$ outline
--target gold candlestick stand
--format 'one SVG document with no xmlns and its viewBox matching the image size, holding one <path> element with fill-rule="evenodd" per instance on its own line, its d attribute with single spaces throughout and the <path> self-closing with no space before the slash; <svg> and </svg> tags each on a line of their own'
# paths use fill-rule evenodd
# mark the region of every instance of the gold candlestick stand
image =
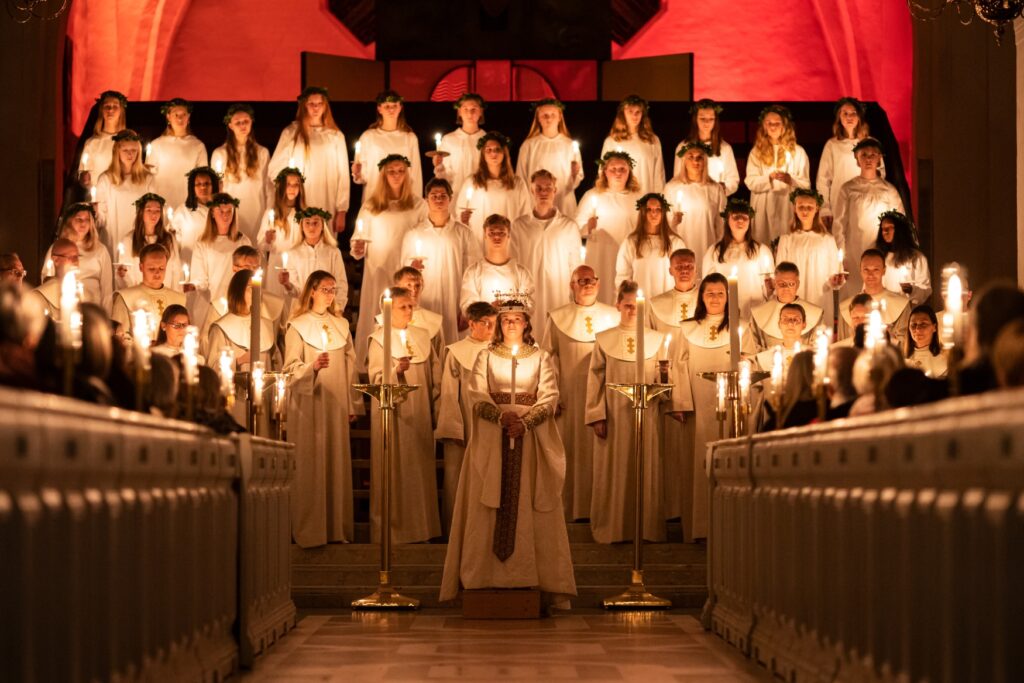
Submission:
<svg viewBox="0 0 1024 683">
<path fill-rule="evenodd" d="M 644 464 L 643 434 L 645 419 L 646 405 L 653 399 L 671 390 L 672 384 L 646 384 L 628 383 L 624 384 L 610 383 L 608 387 L 622 394 L 631 400 L 634 411 L 634 421 L 635 519 L 635 527 L 633 543 L 634 559 L 630 586 L 621 594 L 604 599 L 602 603 L 605 609 L 638 610 L 669 609 L 672 605 L 671 601 L 651 594 L 645 587 L 643 575 L 643 521 L 644 499 L 643 494 Z"/>
<path fill-rule="evenodd" d="M 749 393 L 746 401 L 740 401 L 740 393 L 738 385 L 739 373 L 735 371 L 699 372 L 700 377 L 713 383 L 717 386 L 719 375 L 727 376 L 726 411 L 719 411 L 716 404 L 716 419 L 719 425 L 719 439 L 734 438 L 747 435 L 751 407 Z M 751 387 L 769 377 L 770 373 L 762 371 L 751 371 L 750 376 Z M 726 425 L 731 414 L 733 418 L 731 431 L 726 434 Z"/>
<path fill-rule="evenodd" d="M 381 417 L 382 457 L 381 512 L 381 548 L 379 578 L 379 585 L 375 593 L 350 603 L 354 610 L 414 610 L 419 608 L 420 600 L 402 595 L 391 586 L 391 529 L 390 472 L 393 446 L 392 431 L 393 414 L 396 400 L 419 388 L 419 385 L 395 384 L 354 384 L 354 388 L 379 402 Z"/>
</svg>

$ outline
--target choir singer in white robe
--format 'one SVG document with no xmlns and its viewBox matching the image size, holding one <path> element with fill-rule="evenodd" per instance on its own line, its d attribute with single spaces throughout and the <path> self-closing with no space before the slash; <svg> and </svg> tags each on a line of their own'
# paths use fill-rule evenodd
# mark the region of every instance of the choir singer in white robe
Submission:
<svg viewBox="0 0 1024 683">
<path fill-rule="evenodd" d="M 481 95 L 474 93 L 463 93 L 452 106 L 456 112 L 456 121 L 457 129 L 443 136 L 436 150 L 447 154 L 433 156 L 433 171 L 435 177 L 447 180 L 454 189 L 460 187 L 464 180 L 475 173 L 479 164 L 478 141 L 487 133 L 480 127 L 484 122 L 484 112 L 487 103 Z"/>
<path fill-rule="evenodd" d="M 534 279 L 529 271 L 518 263 L 511 256 L 510 235 L 511 225 L 509 219 L 501 215 L 493 214 L 486 219 L 484 225 L 485 235 L 484 258 L 468 268 L 463 275 L 460 297 L 460 311 L 464 314 L 470 304 L 479 301 L 495 302 L 503 295 L 514 292 L 528 300 L 533 299 L 535 288 Z"/>
<path fill-rule="evenodd" d="M 452 186 L 455 191 L 453 212 L 463 224 L 469 227 L 478 244 L 483 243 L 483 222 L 486 217 L 495 213 L 506 216 L 512 221 L 530 211 L 530 194 L 525 178 L 515 175 L 511 161 L 510 140 L 500 132 L 492 131 L 478 139 L 479 161 L 477 169 L 458 186 Z"/>
<path fill-rule="evenodd" d="M 684 241 L 669 226 L 668 203 L 663 195 L 651 193 L 637 201 L 637 226 L 620 245 L 616 259 L 615 287 L 625 281 L 634 281 L 645 292 L 660 293 L 672 287 L 673 282 L 669 270 L 669 256 L 676 250 L 686 248 Z"/>
<path fill-rule="evenodd" d="M 153 174 L 153 191 L 166 198 L 170 206 L 177 206 L 185 201 L 187 192 L 186 177 L 193 168 L 206 166 L 208 162 L 208 152 L 203 142 L 192 133 L 190 126 L 192 104 L 181 98 L 174 98 L 161 106 L 161 113 L 165 116 L 167 125 L 162 135 L 155 139 L 147 147 L 145 162 Z"/>
<path fill-rule="evenodd" d="M 639 191 L 644 194 L 659 191 L 665 184 L 665 171 L 661 141 L 654 132 L 650 118 L 648 101 L 636 95 L 631 95 L 620 101 L 612 127 L 602 146 L 601 157 L 611 151 L 623 151 L 629 154 L 636 164 L 634 172 L 639 184 Z"/>
<path fill-rule="evenodd" d="M 833 287 L 838 281 L 834 276 L 843 270 L 835 240 L 826 227 L 821 216 L 824 197 L 814 190 L 799 188 L 791 193 L 790 198 L 794 206 L 794 218 L 789 231 L 781 236 L 776 253 L 776 262 L 791 262 L 797 267 L 800 277 L 796 294 L 799 298 L 824 310 L 825 321 L 833 320 Z"/>
<path fill-rule="evenodd" d="M 789 193 L 796 187 L 810 188 L 810 165 L 806 152 L 797 142 L 791 113 L 787 108 L 772 104 L 761 112 L 754 146 L 747 160 L 745 183 L 751 193 L 750 202 L 756 212 L 753 219 L 752 231 L 754 239 L 766 245 L 785 232 L 792 221 L 792 206 L 789 200 Z"/>
<path fill-rule="evenodd" d="M 675 150 L 673 176 L 680 177 L 683 172 L 683 159 L 678 155 L 687 142 L 698 142 L 707 145 L 711 150 L 708 162 L 708 172 L 710 179 L 721 186 L 726 196 L 730 196 L 738 189 L 740 181 L 734 152 L 730 144 L 722 138 L 720 118 L 723 107 L 713 100 L 705 98 L 697 101 L 690 107 L 691 121 L 688 137 L 678 145 Z"/>
<path fill-rule="evenodd" d="M 520 146 L 515 175 L 521 178 L 529 178 L 536 170 L 547 169 L 555 176 L 558 193 L 555 202 L 559 209 L 567 215 L 575 215 L 577 205 L 575 191 L 583 178 L 582 162 L 578 145 L 573 145 L 564 118 L 565 105 L 557 99 L 547 98 L 534 103 L 534 118 L 526 140 Z"/>
<path fill-rule="evenodd" d="M 684 143 L 679 152 L 683 158 L 682 172 L 665 185 L 663 194 L 671 204 L 670 226 L 696 254 L 704 254 L 709 246 L 720 239 L 720 214 L 726 203 L 726 196 L 721 184 L 713 181 L 708 174 L 708 161 L 712 148 L 702 143 Z"/>
</svg>

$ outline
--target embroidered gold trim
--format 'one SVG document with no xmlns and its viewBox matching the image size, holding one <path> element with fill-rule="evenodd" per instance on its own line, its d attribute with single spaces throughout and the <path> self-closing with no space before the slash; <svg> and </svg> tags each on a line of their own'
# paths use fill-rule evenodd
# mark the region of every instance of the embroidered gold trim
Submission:
<svg viewBox="0 0 1024 683">
<path fill-rule="evenodd" d="M 492 354 L 500 358 L 507 359 L 512 359 L 511 348 L 503 345 L 496 346 L 492 345 L 488 348 Z M 539 351 L 538 347 L 530 345 L 521 345 L 518 351 L 517 359 L 521 360 L 530 357 Z"/>
<path fill-rule="evenodd" d="M 535 405 L 537 398 L 536 393 L 516 392 L 516 405 Z M 511 405 L 511 392 L 490 392 L 490 397 L 495 404 L 504 405 Z"/>
<path fill-rule="evenodd" d="M 546 421 L 552 416 L 546 404 L 539 406 L 535 406 L 522 416 L 522 421 L 528 430 L 532 430 Z"/>
<path fill-rule="evenodd" d="M 474 406 L 474 411 L 479 417 L 495 424 L 499 424 L 500 420 L 501 412 L 495 405 L 484 402 L 479 402 Z"/>
</svg>

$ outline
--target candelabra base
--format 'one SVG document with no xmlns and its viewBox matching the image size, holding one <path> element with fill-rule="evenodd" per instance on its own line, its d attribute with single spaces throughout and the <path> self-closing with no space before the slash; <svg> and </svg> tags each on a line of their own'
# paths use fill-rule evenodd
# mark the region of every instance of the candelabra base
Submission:
<svg viewBox="0 0 1024 683">
<path fill-rule="evenodd" d="M 390 585 L 390 572 L 382 572 L 380 574 L 380 584 L 377 590 L 370 595 L 352 602 L 351 606 L 353 610 L 382 611 L 417 610 L 420 605 L 420 600 L 402 595 Z"/>
<path fill-rule="evenodd" d="M 623 593 L 603 600 L 602 604 L 605 609 L 614 610 L 649 610 L 668 609 L 672 607 L 671 601 L 654 595 L 646 589 L 643 578 L 643 570 L 633 569 L 632 574 L 632 583 Z"/>
</svg>

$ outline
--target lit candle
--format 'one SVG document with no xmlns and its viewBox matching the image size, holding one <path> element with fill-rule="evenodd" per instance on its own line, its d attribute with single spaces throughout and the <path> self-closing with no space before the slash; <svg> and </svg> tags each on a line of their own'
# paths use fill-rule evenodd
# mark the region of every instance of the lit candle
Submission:
<svg viewBox="0 0 1024 683">
<path fill-rule="evenodd" d="M 677 190 L 675 197 L 676 203 L 675 208 L 676 212 L 682 212 L 682 208 L 683 194 L 682 190 Z"/>
<path fill-rule="evenodd" d="M 44 266 L 43 273 L 43 277 L 47 278 L 55 276 L 55 265 L 52 259 L 46 259 Z"/>
<path fill-rule="evenodd" d="M 510 401 L 512 406 L 516 406 L 516 374 L 518 361 L 517 358 L 519 347 L 517 344 L 513 344 L 511 348 L 511 397 Z M 510 448 L 514 448 L 515 439 L 510 437 Z"/>
<path fill-rule="evenodd" d="M 636 335 L 637 339 L 636 346 L 636 383 L 642 385 L 645 381 L 644 365 L 645 359 L 645 315 L 646 301 L 642 289 L 638 289 L 636 297 Z"/>
<path fill-rule="evenodd" d="M 190 268 L 188 264 L 183 264 L 182 267 L 184 279 L 181 284 L 186 284 L 190 283 Z"/>
<path fill-rule="evenodd" d="M 295 157 L 289 157 L 288 167 L 293 168 L 297 168 L 297 163 Z M 358 153 L 358 146 L 357 148 L 357 155 Z"/>
<path fill-rule="evenodd" d="M 824 327 L 819 327 L 816 334 L 815 341 L 814 366 L 814 375 L 816 384 L 823 385 L 827 372 L 827 365 L 829 350 L 829 335 Z"/>
<path fill-rule="evenodd" d="M 623 150 L 622 146 L 620 145 L 616 145 L 615 151 L 619 153 L 621 153 Z"/>
<path fill-rule="evenodd" d="M 422 241 L 416 238 L 415 243 L 415 256 L 414 258 L 422 260 L 423 258 L 422 245 Z"/>
<path fill-rule="evenodd" d="M 591 208 L 593 218 L 598 218 L 598 200 L 596 195 L 591 195 Z"/>
<path fill-rule="evenodd" d="M 356 163 L 358 163 L 361 150 L 361 142 L 357 140 L 354 147 L 354 155 Z"/>
<path fill-rule="evenodd" d="M 361 219 L 357 219 L 356 226 L 356 230 L 355 239 L 358 241 L 365 241 L 364 221 L 360 218 Z"/>
<path fill-rule="evenodd" d="M 407 334 L 405 329 L 399 330 L 399 335 L 401 350 L 402 357 L 407 357 L 408 351 L 408 347 Z"/>
<path fill-rule="evenodd" d="M 440 133 L 435 133 L 434 138 L 435 145 L 435 149 L 440 152 L 440 149 L 442 137 Z"/>
<path fill-rule="evenodd" d="M 91 186 L 89 191 L 90 193 L 90 203 L 97 203 L 97 189 L 95 186 Z"/>
<path fill-rule="evenodd" d="M 279 374 L 276 383 L 276 393 L 277 413 L 280 418 L 285 412 L 285 408 L 286 384 L 287 380 L 285 375 Z"/>
<path fill-rule="evenodd" d="M 144 308 L 139 308 L 133 311 L 132 316 L 133 323 L 132 330 L 133 342 L 136 355 L 136 361 L 142 369 L 148 369 L 149 365 L 149 351 L 151 339 L 149 316 Z"/>
<path fill-rule="evenodd" d="M 724 414 L 726 411 L 727 395 L 727 385 L 728 377 L 726 373 L 720 373 L 722 372 L 716 374 L 716 381 L 717 389 L 716 393 L 717 399 L 717 410 L 720 414 Z"/>
<path fill-rule="evenodd" d="M 586 259 L 587 253 L 586 246 L 581 246 L 580 249 L 580 264 L 584 264 L 586 263 Z"/>
<path fill-rule="evenodd" d="M 219 175 L 223 173 L 224 168 L 224 164 L 222 160 L 219 159 L 214 162 L 214 169 Z"/>
<path fill-rule="evenodd" d="M 945 306 L 944 319 L 947 312 L 952 318 L 952 339 L 954 345 L 959 345 L 962 341 L 962 312 L 963 308 L 962 295 L 963 288 L 961 279 L 958 273 L 954 272 L 948 279 Z"/>
<path fill-rule="evenodd" d="M 392 341 L 392 298 L 390 289 L 385 289 L 382 302 L 383 330 L 383 348 L 384 358 L 383 367 L 382 384 L 391 384 L 392 357 L 391 343 Z"/>
<path fill-rule="evenodd" d="M 152 143 L 147 143 L 145 151 L 145 157 L 147 161 L 148 161 L 152 153 Z"/>
<path fill-rule="evenodd" d="M 118 244 L 117 248 L 118 256 L 118 263 L 114 265 L 123 265 L 125 249 L 123 244 Z"/>
<path fill-rule="evenodd" d="M 898 281 L 899 284 L 908 283 L 909 281 L 909 269 L 905 266 L 900 266 L 897 271 Z"/>
<path fill-rule="evenodd" d="M 844 265 L 844 249 L 839 249 L 838 252 L 837 274 L 845 274 Z"/>
<path fill-rule="evenodd" d="M 218 301 L 220 307 L 220 311 L 221 315 L 226 314 L 227 310 L 227 297 L 221 297 Z"/>
<path fill-rule="evenodd" d="M 740 400 L 743 405 L 748 405 L 750 398 L 751 374 L 751 361 L 747 360 L 742 360 L 739 366 L 738 386 L 739 390 L 739 396 Z"/>
<path fill-rule="evenodd" d="M 802 351 L 802 346 L 801 342 L 798 341 L 794 343 L 793 352 L 794 354 L 799 353 Z"/>
<path fill-rule="evenodd" d="M 78 310 L 79 301 L 75 271 L 65 273 L 61 282 L 60 297 L 61 327 L 62 344 L 66 347 L 78 348 L 81 344 L 80 328 L 79 327 L 77 340 L 72 321 L 73 314 Z"/>
<path fill-rule="evenodd" d="M 262 406 L 263 396 L 264 364 L 261 360 L 253 363 L 251 375 L 252 379 L 252 401 L 254 406 L 258 407 Z"/>
<path fill-rule="evenodd" d="M 198 382 L 198 336 L 199 332 L 197 327 L 189 325 L 187 329 L 185 337 L 183 341 L 183 363 L 186 382 L 191 385 L 196 385 Z"/>
<path fill-rule="evenodd" d="M 784 376 L 784 357 L 781 345 L 774 347 L 773 355 L 773 359 L 770 376 L 773 398 L 778 399 L 782 391 Z"/>
<path fill-rule="evenodd" d="M 282 266 L 280 267 L 283 269 L 287 269 L 288 263 L 289 254 L 286 250 L 286 252 L 282 252 L 281 257 Z"/>
<path fill-rule="evenodd" d="M 167 223 L 170 224 L 173 220 L 173 214 L 174 216 L 173 208 L 168 206 L 166 211 Z"/>
<path fill-rule="evenodd" d="M 467 204 L 471 201 L 474 193 L 474 189 L 471 183 L 467 187 L 465 195 Z"/>
<path fill-rule="evenodd" d="M 578 157 L 580 156 L 580 143 L 576 140 L 572 140 L 572 155 L 570 159 L 570 164 Z"/>
<path fill-rule="evenodd" d="M 321 351 L 326 352 L 328 349 L 328 334 L 326 330 L 322 329 L 320 330 L 321 342 Z"/>
<path fill-rule="evenodd" d="M 261 322 L 262 282 L 264 274 L 262 268 L 258 268 L 253 274 L 250 281 L 251 285 L 250 330 L 250 340 L 249 348 L 251 361 L 256 361 L 259 357 L 261 349 Z"/>
<path fill-rule="evenodd" d="M 866 334 L 864 342 L 864 349 L 873 351 L 880 350 L 881 346 L 884 341 L 884 325 L 880 308 L 876 302 L 869 313 Z"/>
<path fill-rule="evenodd" d="M 722 176 L 724 172 L 724 163 L 721 158 L 717 156 L 713 156 L 708 159 L 708 167 L 709 177 L 713 180 L 717 182 L 721 181 Z"/>
<path fill-rule="evenodd" d="M 275 223 L 275 212 L 273 208 L 268 211 L 268 223 L 270 229 L 274 229 Z"/>
<path fill-rule="evenodd" d="M 766 255 L 762 255 L 759 260 L 760 269 L 761 275 L 765 278 L 771 277 L 773 274 L 771 268 L 771 263 L 769 257 Z"/>
<path fill-rule="evenodd" d="M 728 311 L 728 324 L 730 335 L 730 363 L 732 372 L 737 372 L 740 358 L 739 320 L 738 273 L 737 266 L 733 267 L 727 279 L 728 287 L 728 297 L 727 301 Z"/>
<path fill-rule="evenodd" d="M 223 348 L 219 360 L 219 369 L 221 380 L 221 391 L 225 397 L 230 398 L 234 397 L 234 368 L 235 360 L 232 351 L 228 348 Z"/>
<path fill-rule="evenodd" d="M 89 157 L 89 156 L 88 152 L 83 152 L 83 153 L 81 157 L 81 165 L 86 168 L 88 167 Z"/>
</svg>

